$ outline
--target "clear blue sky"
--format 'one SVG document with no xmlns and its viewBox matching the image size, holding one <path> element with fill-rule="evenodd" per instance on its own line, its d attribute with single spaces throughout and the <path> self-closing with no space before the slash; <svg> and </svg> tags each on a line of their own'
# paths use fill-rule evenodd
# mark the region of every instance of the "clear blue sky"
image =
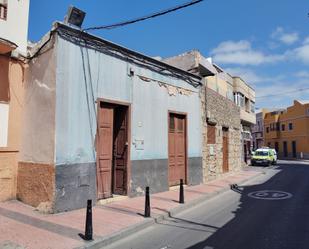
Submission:
<svg viewBox="0 0 309 249">
<path fill-rule="evenodd" d="M 156 56 L 167 57 L 179 54 L 192 49 L 197 49 L 206 57 L 212 56 L 215 62 L 232 74 L 243 76 L 256 90 L 258 96 L 288 92 L 298 89 L 309 87 L 309 19 L 306 15 L 309 11 L 309 0 L 249 0 L 206 0 L 199 4 L 167 15 L 128 26 L 112 30 L 96 31 L 95 34 L 119 44 L 150 56 Z M 181 4 L 188 0 L 147 0 L 112 0 L 61 0 L 53 1 L 31 0 L 30 9 L 29 40 L 37 41 L 48 31 L 55 20 L 63 20 L 69 5 L 74 5 L 87 13 L 83 27 L 109 24 L 141 16 Z M 305 91 L 289 93 L 281 96 L 262 98 L 257 98 L 256 103 L 257 107 L 284 107 L 292 104 L 293 99 L 309 100 L 309 90 Z"/>
</svg>

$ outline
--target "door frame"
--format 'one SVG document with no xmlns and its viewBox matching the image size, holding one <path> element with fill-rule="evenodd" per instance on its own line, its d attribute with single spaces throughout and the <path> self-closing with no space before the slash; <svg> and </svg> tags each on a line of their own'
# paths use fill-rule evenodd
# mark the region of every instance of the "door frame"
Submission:
<svg viewBox="0 0 309 249">
<path fill-rule="evenodd" d="M 128 145 L 127 166 L 127 182 L 126 191 L 128 196 L 131 191 L 130 185 L 131 173 L 131 103 L 116 100 L 112 100 L 104 98 L 97 98 L 96 102 L 97 106 L 97 112 L 96 116 L 97 116 L 96 120 L 97 124 L 96 135 L 95 139 L 96 153 L 96 166 L 98 165 L 97 148 L 98 150 L 99 142 L 98 136 L 99 118 L 98 111 L 100 107 L 100 103 L 102 102 L 107 104 L 111 104 L 123 106 L 127 107 L 128 130 L 127 135 Z M 115 172 L 112 172 L 112 177 L 114 177 L 113 174 Z M 97 180 L 97 174 L 96 176 L 96 182 Z"/>
<path fill-rule="evenodd" d="M 188 178 L 189 180 L 188 173 L 188 133 L 188 115 L 186 112 L 182 112 L 176 111 L 168 110 L 167 115 L 167 138 L 168 142 L 167 146 L 168 160 L 168 175 L 167 173 L 168 179 L 167 177 L 168 182 L 168 186 L 170 187 L 169 182 L 169 173 L 170 175 L 169 168 L 169 124 L 170 114 L 182 115 L 185 119 L 185 175 L 184 184 L 190 185 L 189 184 Z"/>
</svg>

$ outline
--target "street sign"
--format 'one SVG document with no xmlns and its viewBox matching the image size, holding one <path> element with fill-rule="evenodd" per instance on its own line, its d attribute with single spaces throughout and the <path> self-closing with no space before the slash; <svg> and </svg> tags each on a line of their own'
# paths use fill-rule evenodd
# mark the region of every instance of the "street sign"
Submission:
<svg viewBox="0 0 309 249">
<path fill-rule="evenodd" d="M 260 191 L 257 191 L 249 193 L 248 196 L 252 198 L 266 200 L 282 200 L 290 198 L 293 196 L 292 194 L 287 192 L 275 190 L 264 190 Z"/>
</svg>

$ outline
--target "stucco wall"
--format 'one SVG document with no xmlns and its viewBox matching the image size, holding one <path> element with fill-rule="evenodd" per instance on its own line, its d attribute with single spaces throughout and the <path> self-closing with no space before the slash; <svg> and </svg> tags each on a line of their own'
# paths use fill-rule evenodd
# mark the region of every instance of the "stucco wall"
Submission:
<svg viewBox="0 0 309 249">
<path fill-rule="evenodd" d="M 95 182 L 95 167 L 91 167 L 96 162 L 95 139 L 97 128 L 97 99 L 99 98 L 131 104 L 131 137 L 130 156 L 131 164 L 130 195 L 136 195 L 142 192 L 146 184 L 151 186 L 152 192 L 168 190 L 167 174 L 168 170 L 168 111 L 187 113 L 188 137 L 188 180 L 192 183 L 196 184 L 201 182 L 202 169 L 201 156 L 201 135 L 199 89 L 175 77 L 164 75 L 115 56 L 80 46 L 58 36 L 57 48 L 56 97 L 56 125 L 55 144 L 56 182 L 55 191 L 57 196 L 55 205 L 57 210 L 65 210 L 85 206 L 87 198 L 92 198 L 96 197 L 95 188 L 91 187 Z M 86 185 L 80 186 L 78 178 L 83 174 L 90 181 Z M 65 168 L 67 178 L 61 178 L 61 172 Z M 82 170 L 83 165 L 89 165 L 87 172 Z M 175 87 L 181 88 L 184 92 L 175 91 Z M 143 140 L 142 147 L 136 144 Z"/>
<path fill-rule="evenodd" d="M 5 118 L 0 120 L 1 124 L 0 127 L 6 126 L 8 128 L 0 133 L 2 142 L 0 146 L 0 201 L 15 198 L 16 196 L 17 168 L 18 153 L 20 149 L 20 136 L 22 125 L 21 117 L 22 113 L 24 88 L 24 64 L 8 57 L 0 57 L 0 88 L 1 94 L 0 100 L 7 108 L 8 112 Z"/>
<path fill-rule="evenodd" d="M 199 123 L 200 107 L 197 89 L 178 79 L 164 76 L 154 72 L 136 66 L 111 56 L 88 49 L 81 48 L 69 42 L 59 38 L 57 62 L 57 91 L 56 132 L 56 164 L 76 163 L 95 162 L 94 142 L 96 131 L 96 112 L 97 106 L 95 102 L 98 98 L 121 101 L 132 104 L 131 132 L 132 136 L 131 160 L 158 159 L 167 158 L 167 143 L 168 139 L 167 132 L 168 110 L 188 113 L 188 157 L 194 157 L 201 156 L 200 121 Z M 144 81 L 139 76 L 186 88 L 191 91 L 189 96 L 178 94 L 174 96 L 169 96 L 167 89 L 154 81 Z M 143 150 L 136 149 L 133 143 L 136 139 L 145 141 Z M 132 78 L 128 74 L 131 67 L 135 74 Z M 88 98 L 85 96 L 88 91 Z"/>
<path fill-rule="evenodd" d="M 26 74 L 25 93 L 23 105 L 22 134 L 22 139 L 21 146 L 18 169 L 18 187 L 17 198 L 29 204 L 35 206 L 51 206 L 54 197 L 55 175 L 54 165 L 55 161 L 55 106 L 56 63 L 55 50 L 50 47 L 46 47 L 42 54 L 30 62 Z"/>
</svg>

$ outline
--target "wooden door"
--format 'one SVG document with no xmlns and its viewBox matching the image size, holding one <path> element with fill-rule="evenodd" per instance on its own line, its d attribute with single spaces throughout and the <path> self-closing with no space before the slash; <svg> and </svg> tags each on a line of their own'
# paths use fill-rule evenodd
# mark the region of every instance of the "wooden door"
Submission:
<svg viewBox="0 0 309 249">
<path fill-rule="evenodd" d="M 228 154 L 229 154 L 228 149 L 228 131 L 224 130 L 223 131 L 223 149 L 222 147 L 223 155 L 223 173 L 227 172 L 229 171 Z"/>
<path fill-rule="evenodd" d="M 178 185 L 181 179 L 186 180 L 186 160 L 187 162 L 186 153 L 186 118 L 184 115 L 170 114 L 169 119 L 169 139 L 168 143 L 169 159 L 169 186 Z"/>
<path fill-rule="evenodd" d="M 98 139 L 97 144 L 98 142 L 97 151 L 97 191 L 98 199 L 107 198 L 111 196 L 112 176 L 113 152 L 113 137 L 114 115 L 114 106 L 106 104 L 101 102 L 100 107 L 98 111 Z"/>
<path fill-rule="evenodd" d="M 127 107 L 118 107 L 115 116 L 114 142 L 114 167 L 113 171 L 114 175 L 113 182 L 113 192 L 116 194 L 123 195 L 127 193 L 127 166 L 128 144 L 128 128 Z"/>
</svg>

